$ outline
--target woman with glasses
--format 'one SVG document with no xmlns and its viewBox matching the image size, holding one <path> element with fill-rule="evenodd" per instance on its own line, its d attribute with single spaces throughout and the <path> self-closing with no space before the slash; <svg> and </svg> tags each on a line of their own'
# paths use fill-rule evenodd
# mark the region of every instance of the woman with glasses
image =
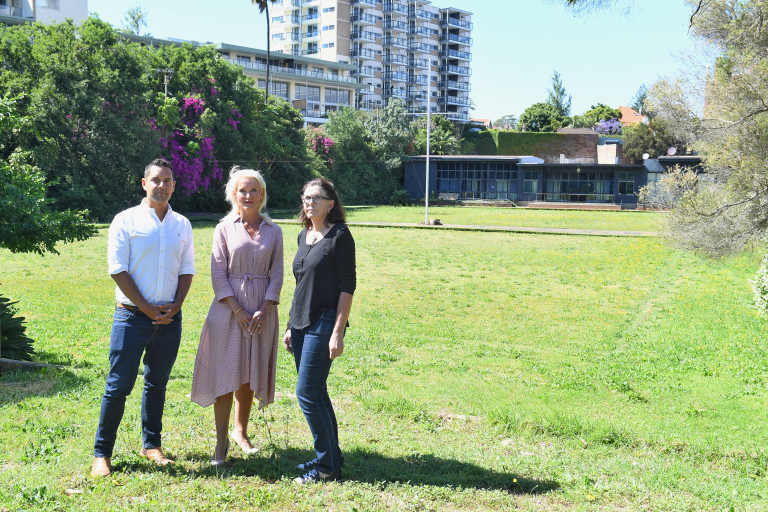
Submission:
<svg viewBox="0 0 768 512">
<path fill-rule="evenodd" d="M 302 193 L 302 207 L 299 217 L 304 227 L 298 235 L 298 249 L 292 264 L 296 285 L 288 325 L 283 341 L 288 350 L 293 352 L 298 375 L 296 392 L 299 404 L 312 433 L 316 457 L 298 466 L 305 473 L 295 481 L 300 484 L 340 479 L 343 457 L 339 448 L 337 421 L 327 390 L 326 383 L 332 361 L 343 353 L 344 337 L 356 283 L 354 239 L 345 223 L 345 212 L 332 183 L 324 178 L 318 178 L 305 183 Z"/>
<path fill-rule="evenodd" d="M 248 438 L 247 425 L 255 394 L 261 409 L 274 401 L 276 360 L 279 329 L 277 306 L 283 281 L 283 242 L 281 229 L 263 212 L 268 198 L 264 179 L 258 171 L 234 167 L 225 189 L 226 200 L 232 204 L 232 211 L 215 227 L 211 263 L 211 277 L 215 295 L 201 333 L 193 377 L 191 399 L 203 407 L 213 404 L 217 439 L 215 451 L 211 463 L 216 466 L 224 463 L 229 446 L 229 437 L 246 455 L 257 451 Z M 234 394 L 235 405 L 234 429 L 227 435 Z"/>
</svg>

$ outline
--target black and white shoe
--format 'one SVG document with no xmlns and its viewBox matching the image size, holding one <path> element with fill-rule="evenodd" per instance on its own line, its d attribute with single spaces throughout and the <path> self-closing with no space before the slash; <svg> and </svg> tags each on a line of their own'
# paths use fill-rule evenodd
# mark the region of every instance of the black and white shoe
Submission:
<svg viewBox="0 0 768 512">
<path fill-rule="evenodd" d="M 340 480 L 340 472 L 330 473 L 325 473 L 316 469 L 312 469 L 301 476 L 294 479 L 294 483 L 301 485 L 309 484 L 319 482 L 337 481 Z"/>
</svg>

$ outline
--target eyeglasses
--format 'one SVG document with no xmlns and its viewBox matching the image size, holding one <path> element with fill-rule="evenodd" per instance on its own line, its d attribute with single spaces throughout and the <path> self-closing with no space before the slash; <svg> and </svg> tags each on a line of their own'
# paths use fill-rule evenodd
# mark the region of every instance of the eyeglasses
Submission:
<svg viewBox="0 0 768 512">
<path fill-rule="evenodd" d="M 310 204 L 319 202 L 321 200 L 329 200 L 329 198 L 324 196 L 303 196 L 301 199 L 304 204 Z"/>
</svg>

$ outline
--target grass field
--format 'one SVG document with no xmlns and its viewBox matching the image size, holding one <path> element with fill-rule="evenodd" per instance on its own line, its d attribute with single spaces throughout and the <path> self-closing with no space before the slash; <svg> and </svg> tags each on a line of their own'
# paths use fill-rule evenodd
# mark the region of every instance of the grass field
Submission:
<svg viewBox="0 0 768 512">
<path fill-rule="evenodd" d="M 649 211 L 585 211 L 563 210 L 542 210 L 521 208 L 473 207 L 433 206 L 429 208 L 430 219 L 439 219 L 446 224 L 528 227 L 573 228 L 578 229 L 660 231 L 664 228 L 665 213 Z M 424 223 L 424 207 L 394 207 L 390 206 L 362 207 L 348 207 L 348 217 L 349 221 L 368 222 L 407 222 Z M 277 210 L 272 214 L 276 218 L 295 218 L 296 210 Z"/>
<path fill-rule="evenodd" d="M 252 417 L 252 436 L 265 447 L 249 459 L 235 452 L 231 464 L 219 472 L 206 465 L 214 446 L 212 410 L 199 408 L 188 399 L 197 339 L 211 296 L 208 266 L 212 224 L 195 224 L 198 273 L 184 311 L 183 343 L 169 386 L 163 445 L 178 461 L 174 469 L 158 470 L 140 460 L 139 380 L 128 404 L 115 451 L 116 474 L 111 478 L 93 482 L 87 475 L 105 372 L 113 294 L 105 266 L 105 231 L 90 241 L 62 247 L 61 256 L 0 255 L 1 292 L 19 300 L 41 359 L 70 365 L 68 370 L 3 374 L 0 383 L 0 510 L 261 510 L 511 510 L 764 510 L 768 505 L 768 352 L 762 337 L 767 325 L 752 311 L 749 279 L 758 266 L 760 254 L 748 253 L 713 261 L 670 248 L 658 239 L 573 237 L 369 228 L 353 228 L 358 254 L 358 286 L 343 357 L 334 364 L 328 384 L 336 405 L 346 462 L 344 482 L 301 488 L 292 483 L 294 464 L 310 457 L 311 437 L 292 394 L 296 376 L 289 354 L 280 349 L 276 403 Z M 287 262 L 292 258 L 298 227 L 284 226 Z M 294 286 L 288 276 L 282 294 L 282 325 Z"/>
</svg>

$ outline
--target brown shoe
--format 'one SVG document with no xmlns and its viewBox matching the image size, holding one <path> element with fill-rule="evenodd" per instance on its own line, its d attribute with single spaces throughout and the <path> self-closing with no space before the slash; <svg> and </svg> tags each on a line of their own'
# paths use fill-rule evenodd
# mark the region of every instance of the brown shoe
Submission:
<svg viewBox="0 0 768 512">
<path fill-rule="evenodd" d="M 162 449 L 158 447 L 159 448 L 142 449 L 140 453 L 144 457 L 158 465 L 163 466 L 174 463 L 174 461 L 166 457 L 163 453 Z"/>
<path fill-rule="evenodd" d="M 91 476 L 96 477 L 105 477 L 111 475 L 111 459 L 102 457 L 94 457 L 92 464 L 91 472 Z"/>
</svg>

